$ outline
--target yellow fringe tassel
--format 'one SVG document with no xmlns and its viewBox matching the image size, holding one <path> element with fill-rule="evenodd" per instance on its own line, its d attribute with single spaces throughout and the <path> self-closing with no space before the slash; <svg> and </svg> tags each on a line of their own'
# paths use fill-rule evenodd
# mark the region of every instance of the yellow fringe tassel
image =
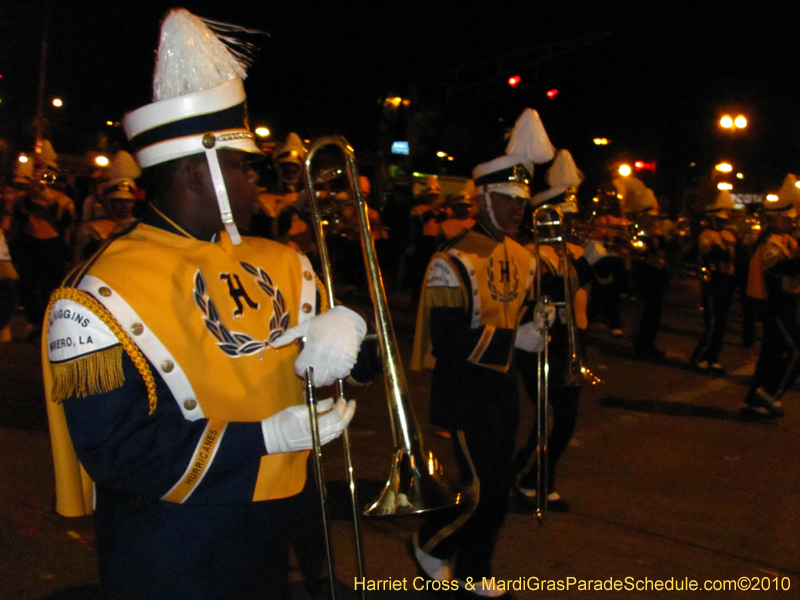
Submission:
<svg viewBox="0 0 800 600">
<path fill-rule="evenodd" d="M 440 287 L 426 288 L 426 296 L 428 308 L 458 308 L 466 306 L 465 298 L 466 294 L 462 288 Z"/>
<path fill-rule="evenodd" d="M 54 381 L 53 401 L 60 402 L 73 395 L 81 397 L 91 394 L 110 391 L 121 387 L 124 382 L 121 359 L 123 349 L 127 353 L 144 380 L 148 392 L 149 414 L 153 413 L 157 406 L 157 399 L 155 379 L 142 353 L 109 311 L 90 295 L 74 288 L 64 287 L 55 290 L 51 296 L 43 322 L 49 322 L 50 313 L 55 302 L 61 299 L 69 299 L 87 308 L 106 325 L 120 342 L 121 346 L 116 346 L 65 363 L 51 364 Z"/>
<path fill-rule="evenodd" d="M 122 368 L 122 346 L 115 346 L 63 363 L 52 364 L 53 382 L 53 401 L 60 402 L 72 396 L 83 397 L 90 395 L 109 392 L 120 387 L 124 384 L 124 376 Z"/>
</svg>

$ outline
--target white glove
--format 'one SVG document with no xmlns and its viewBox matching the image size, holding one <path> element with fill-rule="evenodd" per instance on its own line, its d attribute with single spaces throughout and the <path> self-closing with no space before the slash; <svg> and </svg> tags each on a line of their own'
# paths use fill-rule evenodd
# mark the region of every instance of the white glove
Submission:
<svg viewBox="0 0 800 600">
<path fill-rule="evenodd" d="M 542 352 L 545 347 L 547 335 L 543 328 L 543 318 L 539 323 L 532 321 L 520 326 L 517 330 L 515 342 L 515 347 L 528 352 Z"/>
<path fill-rule="evenodd" d="M 292 328 L 272 342 L 272 346 L 277 347 L 285 346 L 298 338 L 304 338 L 304 346 L 295 363 L 295 371 L 298 376 L 305 377 L 307 367 L 312 366 L 314 370 L 314 386 L 319 387 L 332 384 L 335 380 L 347 377 L 355 364 L 361 344 L 366 334 L 367 328 L 365 321 L 355 312 L 343 306 L 339 305 Z"/>
<path fill-rule="evenodd" d="M 262 421 L 262 430 L 266 448 L 268 454 L 302 451 L 312 449 L 312 439 L 308 405 L 296 405 L 287 408 Z M 328 398 L 317 403 L 318 422 L 320 442 L 324 445 L 340 436 L 342 432 L 349 424 L 355 413 L 356 405 L 354 400 L 346 401 L 340 398 L 334 405 L 333 398 Z"/>
<path fill-rule="evenodd" d="M 596 240 L 589 240 L 584 247 L 584 255 L 591 266 L 593 265 L 601 259 L 609 255 L 608 251 L 602 243 Z"/>
</svg>

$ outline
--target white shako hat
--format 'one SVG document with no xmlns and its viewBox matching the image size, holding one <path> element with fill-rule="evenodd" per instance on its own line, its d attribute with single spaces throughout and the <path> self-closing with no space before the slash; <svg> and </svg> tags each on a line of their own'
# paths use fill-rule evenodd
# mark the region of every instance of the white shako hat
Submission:
<svg viewBox="0 0 800 600">
<path fill-rule="evenodd" d="M 35 146 L 35 153 L 37 157 L 38 168 L 45 171 L 58 171 L 58 157 L 49 139 L 41 138 L 43 139 L 38 140 Z"/>
<path fill-rule="evenodd" d="M 533 171 L 533 162 L 523 156 L 504 155 L 476 166 L 472 173 L 477 193 L 487 193 L 492 191 L 525 198 L 530 198 L 529 186 Z"/>
<path fill-rule="evenodd" d="M 774 216 L 785 215 L 794 218 L 798 215 L 793 199 L 794 194 L 792 189 L 796 179 L 793 174 L 789 173 L 785 178 L 783 184 L 776 194 L 777 198 L 776 200 L 769 199 L 769 195 L 764 201 L 762 205 L 762 212 Z"/>
<path fill-rule="evenodd" d="M 290 162 L 302 166 L 304 162 L 307 152 L 298 134 L 290 132 L 287 137 L 285 142 L 280 151 L 276 156 L 277 163 Z"/>
<path fill-rule="evenodd" d="M 110 197 L 116 197 L 133 198 L 136 187 L 135 180 L 141 176 L 141 170 L 135 159 L 126 151 L 120 149 L 112 158 L 106 173 L 106 179 L 102 181 L 101 186 L 104 194 Z"/>
<path fill-rule="evenodd" d="M 729 190 L 718 190 L 716 194 L 713 197 L 713 201 L 703 207 L 704 214 L 727 218 L 728 214 L 727 211 L 735 209 L 735 206 L 731 194 Z"/>
<path fill-rule="evenodd" d="M 658 211 L 658 201 L 651 189 L 647 188 L 643 181 L 636 177 L 632 176 L 618 176 L 613 179 L 612 183 L 617 190 L 620 201 L 621 208 L 627 216 L 636 216 L 647 212 L 653 213 Z"/>
<path fill-rule="evenodd" d="M 176 159 L 201 153 L 206 155 L 223 222 L 233 244 L 242 243 L 233 217 L 216 150 L 222 148 L 260 154 L 248 125 L 245 90 L 242 82 L 246 75 L 245 68 L 249 62 L 245 53 L 250 46 L 238 41 L 241 50 L 235 50 L 225 44 L 211 29 L 227 33 L 234 31 L 250 31 L 243 28 L 213 21 L 203 20 L 183 9 L 172 9 L 163 20 L 153 83 L 153 102 L 125 115 L 123 125 L 141 167 L 145 168 Z"/>
<path fill-rule="evenodd" d="M 566 149 L 562 149 L 557 152 L 555 159 L 546 174 L 546 180 L 549 188 L 534 195 L 531 199 L 531 205 L 537 206 L 551 199 L 564 193 L 568 190 L 577 188 L 583 182 L 583 175 L 578 169 L 570 152 Z"/>
<path fill-rule="evenodd" d="M 779 203 L 790 203 L 795 210 L 800 209 L 800 188 L 797 187 L 797 179 L 795 175 L 789 172 L 784 179 L 781 187 L 778 191 Z"/>
<path fill-rule="evenodd" d="M 524 110 L 515 123 L 504 155 L 477 166 L 473 169 L 473 178 L 478 195 L 493 191 L 530 199 L 530 181 L 533 175 L 534 165 L 551 161 L 555 154 L 555 149 L 549 139 L 537 111 L 529 108 Z"/>
</svg>

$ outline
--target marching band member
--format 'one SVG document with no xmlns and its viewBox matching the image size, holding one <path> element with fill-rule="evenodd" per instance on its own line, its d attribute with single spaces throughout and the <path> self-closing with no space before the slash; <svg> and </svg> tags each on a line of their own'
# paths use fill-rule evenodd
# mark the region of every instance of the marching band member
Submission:
<svg viewBox="0 0 800 600">
<path fill-rule="evenodd" d="M 87 259 L 99 248 L 103 241 L 131 226 L 135 220 L 133 216 L 135 199 L 136 184 L 134 180 L 141 175 L 141 171 L 132 156 L 124 151 L 120 151 L 112 158 L 107 178 L 101 184 L 103 208 L 101 215 L 80 225 L 77 232 L 74 247 L 74 264 Z"/>
<path fill-rule="evenodd" d="M 464 231 L 473 227 L 476 222 L 473 216 L 473 211 L 475 194 L 474 183 L 472 180 L 467 180 L 463 191 L 453 198 L 449 202 L 452 211 L 452 215 L 441 223 L 441 231 L 445 238 L 449 240 L 460 234 Z"/>
<path fill-rule="evenodd" d="M 709 274 L 701 280 L 704 324 L 704 333 L 690 358 L 690 363 L 702 370 L 709 370 L 719 374 L 725 373 L 718 361 L 722 346 L 725 329 L 736 286 L 735 271 L 735 253 L 737 240 L 733 232 L 725 227 L 729 210 L 733 209 L 733 201 L 728 191 L 722 189 L 712 198 L 712 202 L 704 207 L 704 216 L 698 238 L 699 259 Z"/>
<path fill-rule="evenodd" d="M 19 274 L 18 289 L 21 302 L 25 308 L 31 338 L 38 336 L 50 294 L 59 284 L 66 274 L 71 257 L 70 247 L 75 224 L 75 207 L 71 198 L 52 187 L 58 167 L 56 154 L 49 140 L 41 140 L 37 145 L 37 151 L 28 157 L 27 162 L 18 162 L 14 181 L 19 193 L 15 203 L 13 225 L 9 237 L 10 250 Z"/>
<path fill-rule="evenodd" d="M 421 570 L 432 579 L 447 581 L 454 579 L 460 591 L 482 597 L 500 596 L 503 592 L 484 588 L 480 582 L 471 593 L 465 589 L 465 582 L 492 578 L 491 560 L 500 528 L 504 522 L 513 475 L 512 465 L 518 416 L 517 374 L 512 362 L 515 348 L 528 352 L 540 352 L 544 344 L 543 319 L 531 316 L 530 293 L 534 274 L 531 255 L 514 240 L 530 195 L 529 184 L 534 161 L 543 163 L 552 157 L 552 147 L 534 110 L 527 109 L 517 122 L 505 155 L 477 166 L 473 172 L 479 208 L 476 226 L 443 245 L 434 255 L 428 267 L 419 307 L 412 368 L 433 368 L 430 423 L 450 431 L 463 483 L 472 482 L 472 498 L 465 504 L 429 514 L 414 538 L 414 556 Z M 526 131 L 539 134 L 533 141 L 522 139 Z M 528 321 L 518 326 L 523 315 Z"/>
<path fill-rule="evenodd" d="M 604 319 L 613 337 L 621 338 L 624 334 L 620 313 L 623 293 L 627 290 L 628 266 L 630 259 L 630 236 L 623 235 L 622 230 L 631 227 L 632 223 L 622 215 L 616 189 L 609 182 L 598 190 L 595 209 L 590 219 L 590 225 L 596 224 L 601 226 L 593 230 L 592 235 L 599 237 L 607 251 L 607 255 L 594 266 L 595 278 L 591 286 L 588 313 L 589 322 L 593 322 L 598 316 Z"/>
<path fill-rule="evenodd" d="M 548 511 L 565 512 L 569 510 L 569 505 L 554 488 L 558 461 L 567 447 L 575 431 L 583 373 L 574 371 L 580 368 L 581 343 L 587 327 L 587 287 L 593 279 L 592 265 L 606 254 L 601 242 L 590 240 L 585 249 L 572 243 L 567 244 L 568 257 L 561 256 L 560 243 L 553 241 L 535 244 L 530 233 L 530 226 L 537 227 L 535 222 L 523 225 L 523 235 L 526 228 L 524 247 L 534 255 L 539 252 L 541 288 L 537 293 L 548 296 L 553 303 L 565 303 L 565 276 L 570 280 L 568 287 L 574 292 L 569 304 L 559 307 L 554 316 L 554 322 L 549 331 L 549 378 L 548 395 L 552 410 L 552 427 L 548 435 L 546 503 Z M 531 201 L 531 207 L 535 209 L 546 204 L 558 206 L 564 215 L 578 212 L 574 194 L 583 178 L 568 150 L 560 150 L 546 177 L 550 188 L 535 195 Z M 526 445 L 517 454 L 514 467 L 519 479 L 515 492 L 526 508 L 534 508 L 537 492 L 537 467 L 534 462 L 538 441 L 537 426 L 534 422 Z M 535 403 L 538 396 L 537 357 L 529 353 L 517 353 L 517 362 L 528 397 Z M 575 328 L 577 339 L 570 341 L 570 326 Z M 554 211 L 548 214 L 547 220 L 559 219 Z M 543 238 L 554 239 L 558 234 L 543 233 Z"/>
<path fill-rule="evenodd" d="M 125 115 L 124 125 L 141 166 L 152 209 L 133 230 L 110 243 L 99 256 L 72 273 L 50 301 L 43 355 L 47 402 L 56 470 L 57 512 L 68 517 L 91 513 L 94 480 L 96 541 L 101 582 L 107 597 L 144 599 L 281 598 L 287 581 L 289 541 L 318 515 L 306 474 L 311 434 L 301 375 L 313 366 L 313 385 L 326 385 L 349 374 L 366 330 L 365 321 L 341 305 L 318 314 L 318 284 L 307 259 L 284 245 L 257 237 L 242 237 L 237 226 L 246 227 L 256 201 L 256 175 L 249 162 L 260 154 L 246 123 L 244 67 L 209 27 L 223 25 L 228 36 L 233 26 L 200 20 L 183 9 L 174 9 L 163 20 L 154 84 L 154 102 Z M 320 436 L 324 444 L 339 436 L 354 415 L 354 402 L 320 401 Z M 305 337 L 303 351 L 292 341 Z"/>
<path fill-rule="evenodd" d="M 18 275 L 12 262 L 5 236 L 4 228 L 0 225 L 0 342 L 7 341 L 11 341 L 11 330 L 8 324 L 12 317 L 17 304 L 17 285 Z"/>
<path fill-rule="evenodd" d="M 443 219 L 441 189 L 440 181 L 436 175 L 427 175 L 425 184 L 415 196 L 416 205 L 411 209 L 412 239 L 411 253 L 408 257 L 407 265 L 411 291 L 411 298 L 413 303 L 419 296 L 426 269 L 432 256 L 441 240 L 442 233 L 440 224 Z"/>
<path fill-rule="evenodd" d="M 305 200 L 302 196 L 302 179 L 304 162 L 307 151 L 300 138 L 296 133 L 290 132 L 281 148 L 272 158 L 278 180 L 272 189 L 259 189 L 257 209 L 253 219 L 253 231 L 264 237 L 271 239 L 277 239 L 291 230 L 303 226 L 296 223 L 296 217 Z"/>
<path fill-rule="evenodd" d="M 664 296 L 668 285 L 668 273 L 663 247 L 663 235 L 658 218 L 658 202 L 653 192 L 639 179 L 633 176 L 617 176 L 612 182 L 621 196 L 621 204 L 627 220 L 638 222 L 642 229 L 646 230 L 647 235 L 640 248 L 632 248 L 632 277 L 634 289 L 641 299 L 642 309 L 634 342 L 634 350 L 637 358 L 648 360 L 664 358 L 665 352 L 656 347 L 656 340 L 661 320 Z"/>
<path fill-rule="evenodd" d="M 792 236 L 796 211 L 788 195 L 779 195 L 777 200 L 765 202 L 762 211 L 764 230 L 759 244 L 750 263 L 747 294 L 760 301 L 763 332 L 761 349 L 743 409 L 745 414 L 770 418 L 782 417 L 784 413 L 781 403 L 781 397 L 794 383 L 800 371 L 800 328 L 797 321 L 798 297 L 800 293 L 800 252 L 797 242 Z"/>
</svg>

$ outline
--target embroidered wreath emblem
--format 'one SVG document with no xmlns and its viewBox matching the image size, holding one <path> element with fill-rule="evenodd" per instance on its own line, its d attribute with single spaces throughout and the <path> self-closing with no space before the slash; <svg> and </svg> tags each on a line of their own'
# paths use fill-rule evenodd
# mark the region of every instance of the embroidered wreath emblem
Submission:
<svg viewBox="0 0 800 600">
<path fill-rule="evenodd" d="M 519 279 L 517 267 L 514 261 L 510 261 L 513 272 L 513 277 L 509 277 L 512 281 L 512 287 L 508 294 L 504 295 L 496 286 L 494 282 L 494 264 L 493 257 L 490 257 L 487 268 L 488 282 L 490 296 L 496 301 L 506 304 L 510 303 L 517 297 L 519 289 Z"/>
<path fill-rule="evenodd" d="M 259 358 L 262 358 L 264 350 L 270 347 L 271 343 L 288 329 L 290 314 L 286 309 L 286 305 L 283 295 L 271 278 L 263 269 L 244 262 L 239 263 L 250 274 L 254 275 L 259 286 L 272 300 L 273 314 L 270 320 L 270 334 L 266 340 L 257 340 L 247 334 L 230 330 L 223 324 L 218 310 L 213 300 L 208 296 L 206 283 L 201 271 L 197 271 L 194 282 L 194 300 L 204 315 L 203 319 L 207 329 L 215 336 L 218 341 L 217 345 L 227 354 L 233 357 L 245 356 L 259 353 Z"/>
</svg>

